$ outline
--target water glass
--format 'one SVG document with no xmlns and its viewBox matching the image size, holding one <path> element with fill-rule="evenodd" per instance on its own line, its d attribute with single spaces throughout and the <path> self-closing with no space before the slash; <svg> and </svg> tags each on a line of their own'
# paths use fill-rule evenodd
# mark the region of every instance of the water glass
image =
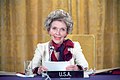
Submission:
<svg viewBox="0 0 120 80">
<path fill-rule="evenodd" d="M 32 61 L 24 61 L 24 67 L 25 75 L 33 75 L 32 68 Z"/>
</svg>

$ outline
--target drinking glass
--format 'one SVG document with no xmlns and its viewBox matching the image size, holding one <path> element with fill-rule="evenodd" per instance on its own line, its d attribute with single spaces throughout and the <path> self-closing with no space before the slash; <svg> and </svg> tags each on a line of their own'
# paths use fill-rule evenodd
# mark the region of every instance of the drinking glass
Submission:
<svg viewBox="0 0 120 80">
<path fill-rule="evenodd" d="M 33 75 L 32 68 L 32 61 L 27 61 L 29 60 L 25 61 L 24 62 L 24 67 L 25 75 Z"/>
</svg>

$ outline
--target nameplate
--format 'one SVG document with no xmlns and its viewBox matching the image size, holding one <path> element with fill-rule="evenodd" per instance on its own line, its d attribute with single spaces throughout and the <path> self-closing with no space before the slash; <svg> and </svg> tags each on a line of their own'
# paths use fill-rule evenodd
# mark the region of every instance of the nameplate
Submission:
<svg viewBox="0 0 120 80">
<path fill-rule="evenodd" d="M 83 78 L 84 76 L 84 71 L 46 71 L 48 72 L 44 72 L 48 75 L 49 75 L 50 78 Z"/>
</svg>

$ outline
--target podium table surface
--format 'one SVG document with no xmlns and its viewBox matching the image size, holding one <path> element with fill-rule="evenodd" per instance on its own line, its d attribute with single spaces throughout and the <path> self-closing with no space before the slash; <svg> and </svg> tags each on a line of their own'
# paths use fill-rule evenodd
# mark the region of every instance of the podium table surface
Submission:
<svg viewBox="0 0 120 80">
<path fill-rule="evenodd" d="M 120 80 L 120 75 L 92 75 L 88 78 L 73 78 L 67 80 Z M 44 80 L 46 79 L 41 77 L 43 76 L 39 76 L 31 77 L 32 78 L 28 77 L 30 78 L 26 77 L 21 77 L 14 75 L 0 75 L 0 80 Z M 50 80 L 62 80 L 59 78 L 53 78 Z"/>
</svg>

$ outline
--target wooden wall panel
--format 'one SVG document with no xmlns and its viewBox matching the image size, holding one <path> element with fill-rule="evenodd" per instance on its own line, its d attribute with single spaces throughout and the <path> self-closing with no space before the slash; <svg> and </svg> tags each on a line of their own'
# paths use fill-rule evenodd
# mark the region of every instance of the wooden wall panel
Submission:
<svg viewBox="0 0 120 80">
<path fill-rule="evenodd" d="M 77 28 L 78 30 L 77 21 L 77 3 L 76 5 L 77 1 L 78 0 L 71 0 L 71 12 L 72 18 L 74 22 L 74 26 L 72 27 L 74 27 L 72 32 L 73 34 L 77 34 Z"/>
</svg>

